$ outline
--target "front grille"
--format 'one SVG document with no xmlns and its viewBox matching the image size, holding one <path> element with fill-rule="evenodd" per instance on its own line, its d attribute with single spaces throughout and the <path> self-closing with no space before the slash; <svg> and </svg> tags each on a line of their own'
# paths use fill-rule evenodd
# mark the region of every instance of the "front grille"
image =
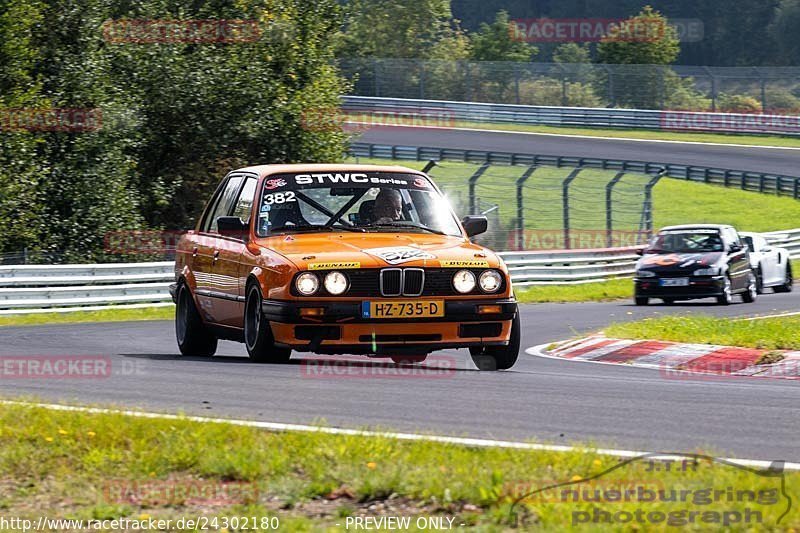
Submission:
<svg viewBox="0 0 800 533">
<path fill-rule="evenodd" d="M 402 289 L 403 273 L 401 269 L 383 269 L 380 274 L 380 293 L 384 296 L 400 296 Z"/>
<path fill-rule="evenodd" d="M 419 296 L 423 293 L 425 275 L 424 270 L 417 268 L 408 268 L 404 269 L 396 268 L 387 268 L 380 271 L 380 294 L 387 297 L 402 296 Z"/>
<path fill-rule="evenodd" d="M 400 274 L 401 270 L 406 270 L 406 293 L 419 295 L 425 297 L 461 295 L 452 287 L 452 279 L 457 269 L 447 268 L 406 269 L 396 268 L 387 268 L 383 269 L 357 269 L 343 271 L 350 281 L 349 289 L 344 296 L 361 297 L 374 297 L 378 296 L 395 297 L 403 295 L 403 288 L 401 284 Z M 322 285 L 319 291 L 314 297 L 330 297 Z M 329 271 L 316 271 L 322 281 Z M 495 294 L 501 294 L 505 291 L 506 283 L 504 278 L 501 288 Z M 470 269 L 477 278 L 484 269 Z M 413 285 L 421 278 L 422 292 Z M 471 294 L 476 295 L 485 295 L 477 287 Z M 381 292 L 381 276 L 384 281 L 384 290 L 389 292 Z M 423 274 L 412 274 L 409 278 L 408 271 L 417 271 Z M 297 295 L 294 283 L 292 283 L 292 293 Z M 386 272 L 395 272 L 388 275 L 388 279 Z"/>
<path fill-rule="evenodd" d="M 377 335 L 359 335 L 359 342 L 377 342 L 381 343 L 388 342 L 408 342 L 412 341 L 423 342 L 442 341 L 442 334 L 379 334 Z"/>
</svg>

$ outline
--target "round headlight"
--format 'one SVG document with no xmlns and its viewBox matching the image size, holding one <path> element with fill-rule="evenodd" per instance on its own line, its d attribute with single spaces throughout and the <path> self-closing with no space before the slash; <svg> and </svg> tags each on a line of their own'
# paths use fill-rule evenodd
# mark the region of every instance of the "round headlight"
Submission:
<svg viewBox="0 0 800 533">
<path fill-rule="evenodd" d="M 301 294 L 306 296 L 314 294 L 319 289 L 319 279 L 314 273 L 306 272 L 297 276 L 295 284 L 297 289 Z"/>
<path fill-rule="evenodd" d="M 324 285 L 327 292 L 333 295 L 340 295 L 346 291 L 348 284 L 347 277 L 342 273 L 338 271 L 332 271 L 325 276 Z"/>
<path fill-rule="evenodd" d="M 494 270 L 487 270 L 482 272 L 479 278 L 479 283 L 481 288 L 484 292 L 491 293 L 498 291 L 502 284 L 502 278 L 500 273 Z"/>
<path fill-rule="evenodd" d="M 471 271 L 465 270 L 460 270 L 453 276 L 453 287 L 460 293 L 465 294 L 473 291 L 476 285 L 476 280 L 475 276 Z"/>
</svg>

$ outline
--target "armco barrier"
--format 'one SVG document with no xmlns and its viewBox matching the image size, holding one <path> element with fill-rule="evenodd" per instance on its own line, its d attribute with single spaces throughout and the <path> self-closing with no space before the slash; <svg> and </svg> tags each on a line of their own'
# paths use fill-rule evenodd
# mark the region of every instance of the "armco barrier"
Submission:
<svg viewBox="0 0 800 533">
<path fill-rule="evenodd" d="M 30 265 L 0 266 L 0 314 L 15 314 L 37 312 L 66 312 L 100 308 L 111 305 L 122 307 L 143 307 L 172 305 L 167 286 L 174 280 L 174 264 L 170 262 L 88 265 Z M 578 284 L 632 276 L 636 259 L 636 248 L 612 248 L 593 250 L 503 252 L 499 254 L 508 266 L 514 286 L 565 284 Z M 764 234 L 769 242 L 788 249 L 793 259 L 800 258 L 800 228 Z"/>
<path fill-rule="evenodd" d="M 800 135 L 800 117 L 791 115 L 692 112 L 682 111 L 538 106 L 433 100 L 406 99 L 354 96 L 342 96 L 342 108 L 345 112 L 379 114 L 383 110 L 395 117 L 404 111 L 410 116 L 426 116 L 435 112 L 445 113 L 451 120 L 484 123 L 580 127 L 595 127 L 719 133 L 730 133 Z"/>
<path fill-rule="evenodd" d="M 663 169 L 667 177 L 696 182 L 719 185 L 753 192 L 768 193 L 800 199 L 800 177 L 726 169 L 641 161 L 559 156 L 555 155 L 512 153 L 415 146 L 387 145 L 355 142 L 350 145 L 349 154 L 354 157 L 387 158 L 401 160 L 430 161 L 453 161 L 480 164 L 484 163 L 512 165 L 536 165 L 579 168 L 592 168 L 650 174 L 655 174 Z"/>
</svg>

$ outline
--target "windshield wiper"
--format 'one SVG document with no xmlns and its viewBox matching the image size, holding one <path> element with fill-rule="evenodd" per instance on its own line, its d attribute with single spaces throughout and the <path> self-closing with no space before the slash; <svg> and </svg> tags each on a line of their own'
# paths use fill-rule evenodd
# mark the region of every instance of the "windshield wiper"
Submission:
<svg viewBox="0 0 800 533">
<path fill-rule="evenodd" d="M 388 227 L 411 228 L 418 229 L 440 235 L 448 235 L 448 234 L 439 230 L 434 229 L 424 226 L 415 224 L 407 223 L 403 223 L 392 222 L 388 223 L 374 223 L 369 226 L 372 227 Z"/>
<path fill-rule="evenodd" d="M 268 230 L 270 234 L 278 232 L 298 231 L 299 232 L 327 231 L 332 232 L 332 231 L 341 230 L 357 232 L 364 232 L 365 230 L 353 227 L 353 228 L 342 225 L 337 225 L 331 226 L 311 224 L 301 224 L 297 225 L 286 225 Z"/>
</svg>

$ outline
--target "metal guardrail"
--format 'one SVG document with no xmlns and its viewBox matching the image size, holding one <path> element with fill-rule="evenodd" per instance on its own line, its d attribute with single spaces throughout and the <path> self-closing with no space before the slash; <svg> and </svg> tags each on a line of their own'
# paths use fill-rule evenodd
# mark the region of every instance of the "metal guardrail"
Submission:
<svg viewBox="0 0 800 533">
<path fill-rule="evenodd" d="M 174 262 L 169 262 L 147 263 L 42 266 L 38 265 L 0 266 L 0 315 L 40 312 L 64 312 L 102 309 L 111 306 L 118 308 L 164 306 L 172 305 L 168 288 L 174 277 Z M 498 253 L 508 266 L 514 286 L 579 284 L 633 276 L 634 272 L 637 247 L 588 250 L 509 252 Z M 800 258 L 800 228 L 784 231 L 764 233 L 769 243 L 788 249 L 793 260 Z"/>
<path fill-rule="evenodd" d="M 341 96 L 342 109 L 349 112 L 358 112 L 379 115 L 386 112 L 394 117 L 406 112 L 413 119 L 434 125 L 446 126 L 447 122 L 464 121 L 468 122 L 575 127 L 629 128 L 653 130 L 695 132 L 800 135 L 800 117 L 787 115 L 740 113 L 724 113 L 605 108 L 537 106 L 437 100 L 406 99 L 358 96 Z"/>
<path fill-rule="evenodd" d="M 66 312 L 101 308 L 112 305 L 124 308 L 172 305 L 168 287 L 174 279 L 174 262 L 143 263 L 70 265 L 24 265 L 0 266 L 0 314 L 15 314 L 35 312 Z"/>
<path fill-rule="evenodd" d="M 719 185 L 753 192 L 768 193 L 800 199 L 800 177 L 726 169 L 630 160 L 619 160 L 536 154 L 526 154 L 429 147 L 393 145 L 354 142 L 350 144 L 349 155 L 356 157 L 383 158 L 403 160 L 428 161 L 432 160 L 465 162 L 477 164 L 488 163 L 494 164 L 588 168 L 654 174 L 664 169 L 667 177 L 702 183 Z"/>
</svg>

